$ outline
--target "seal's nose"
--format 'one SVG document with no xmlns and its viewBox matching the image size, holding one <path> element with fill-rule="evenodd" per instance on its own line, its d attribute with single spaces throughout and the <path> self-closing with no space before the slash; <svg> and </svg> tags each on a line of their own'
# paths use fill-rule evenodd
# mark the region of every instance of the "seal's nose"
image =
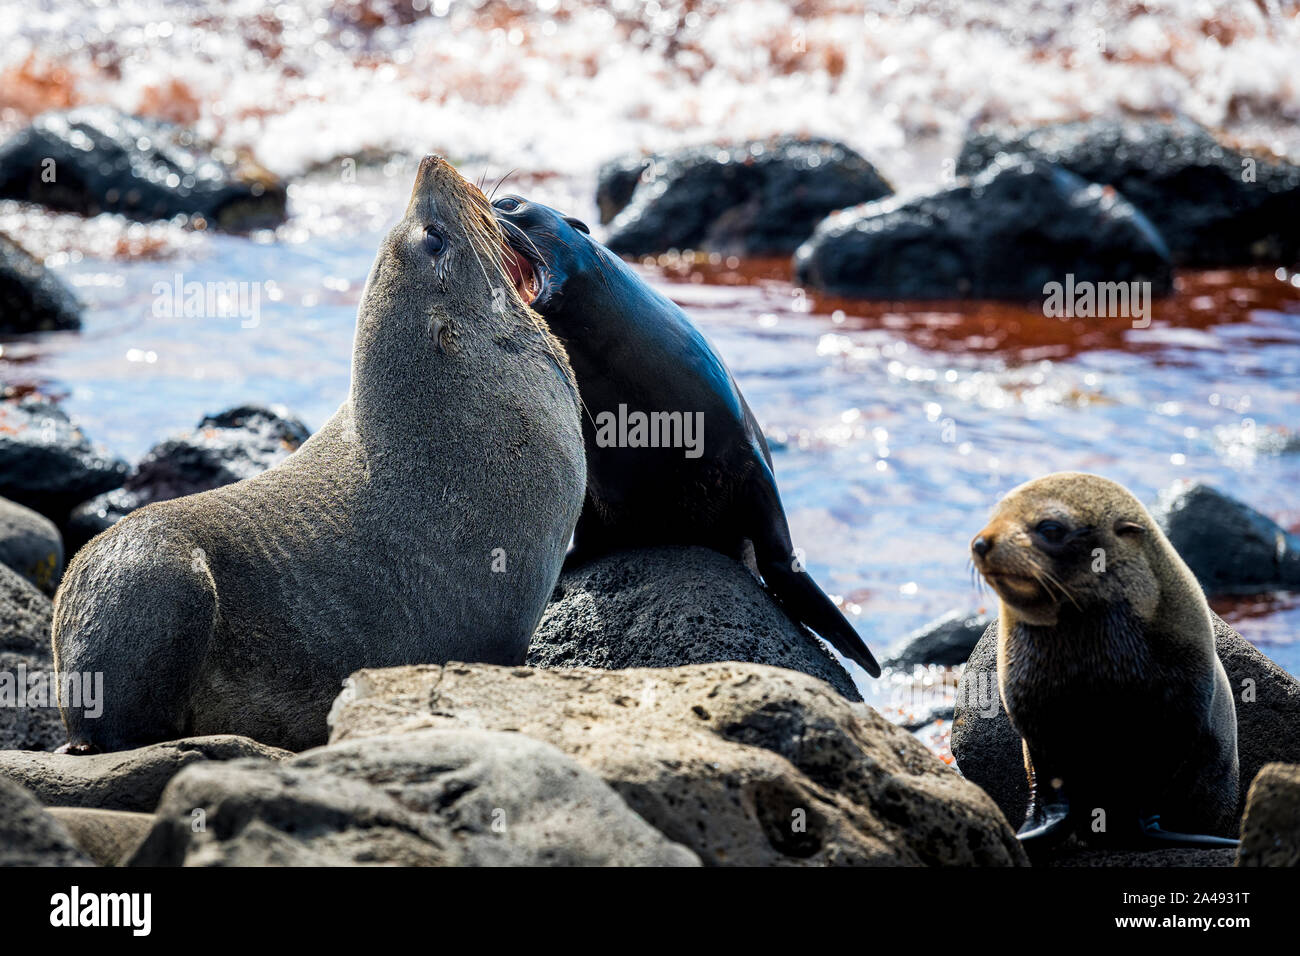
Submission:
<svg viewBox="0 0 1300 956">
<path fill-rule="evenodd" d="M 427 154 L 421 160 L 418 171 L 417 178 L 421 178 L 443 167 L 450 168 L 450 166 L 444 158 L 435 154 Z"/>
<path fill-rule="evenodd" d="M 423 157 L 419 165 L 415 179 L 414 189 L 415 193 L 434 186 L 449 172 L 455 173 L 453 167 L 439 155 L 430 154 Z"/>
<path fill-rule="evenodd" d="M 437 209 L 437 197 L 447 192 L 454 178 L 460 178 L 454 168 L 441 156 L 430 154 L 421 159 L 415 178 L 406 215 L 430 215 Z"/>
<path fill-rule="evenodd" d="M 991 536 L 981 533 L 971 542 L 971 549 L 973 553 L 979 557 L 983 557 L 993 548 L 993 540 Z"/>
</svg>

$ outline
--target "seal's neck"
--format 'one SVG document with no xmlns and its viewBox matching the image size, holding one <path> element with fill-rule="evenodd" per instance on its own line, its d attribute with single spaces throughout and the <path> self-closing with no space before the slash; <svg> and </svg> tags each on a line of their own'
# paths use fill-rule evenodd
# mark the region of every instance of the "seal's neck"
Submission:
<svg viewBox="0 0 1300 956">
<path fill-rule="evenodd" d="M 563 339 L 581 339 L 585 354 L 599 355 L 607 349 L 621 349 L 630 335 L 641 335 L 648 304 L 655 306 L 656 321 L 661 323 L 678 314 L 683 322 L 690 322 L 675 304 L 643 281 L 623 260 L 598 243 L 587 241 L 586 254 L 591 258 L 583 265 L 568 263 L 562 279 L 562 291 L 551 305 L 542 308 L 542 314 L 553 330 Z"/>
<path fill-rule="evenodd" d="M 463 405 L 473 392 L 469 356 L 478 335 L 471 318 L 449 315 L 435 309 L 420 316 L 368 309 L 362 304 L 355 338 L 350 395 L 356 432 L 368 456 L 375 459 L 393 451 L 417 458 L 423 450 L 433 448 L 444 436 L 439 433 L 446 428 L 447 416 L 437 413 L 450 405 Z"/>
<path fill-rule="evenodd" d="M 1145 625 L 1125 599 L 1119 598 L 1104 604 L 1079 608 L 1068 606 L 1062 608 L 1056 624 L 1044 627 L 1015 620 L 1013 639 L 1021 665 L 1050 670 L 1054 675 L 1074 681 L 1091 681 L 1100 674 L 1110 681 L 1128 679 L 1136 665 L 1145 661 L 1148 655 L 1145 638 Z"/>
</svg>

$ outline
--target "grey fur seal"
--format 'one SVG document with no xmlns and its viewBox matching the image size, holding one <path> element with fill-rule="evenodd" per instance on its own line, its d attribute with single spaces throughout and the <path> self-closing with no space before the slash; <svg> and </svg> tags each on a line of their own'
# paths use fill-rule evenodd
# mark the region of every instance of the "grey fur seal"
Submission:
<svg viewBox="0 0 1300 956">
<path fill-rule="evenodd" d="M 505 245 L 485 197 L 438 156 L 421 161 L 408 208 L 379 249 L 358 309 L 350 395 L 333 417 L 293 455 L 262 475 L 207 492 L 148 505 L 95 538 L 75 557 L 56 596 L 53 629 L 54 657 L 58 674 L 103 673 L 103 713 L 97 719 L 60 698 L 71 751 L 116 750 L 183 736 L 234 733 L 293 750 L 325 742 L 327 713 L 345 677 L 359 668 L 465 660 L 509 665 L 524 662 L 526 648 L 558 576 L 581 507 L 585 468 L 575 383 L 563 348 L 523 300 L 504 269 Z"/>
<path fill-rule="evenodd" d="M 1227 675 L 1217 656 L 1209 607 L 1194 577 L 1142 504 L 1122 485 L 1088 473 L 1057 473 L 1020 485 L 999 502 L 988 525 L 971 541 L 975 566 L 999 596 L 998 686 L 1011 724 L 1022 737 L 1031 800 L 1019 835 L 1028 849 L 1047 849 L 1074 833 L 1089 843 L 1208 846 L 1235 845 L 1218 835 L 1235 831 L 1238 796 L 1238 763 L 1235 704 Z"/>
<path fill-rule="evenodd" d="M 583 429 L 588 465 L 586 499 L 567 566 L 572 567 L 616 549 L 661 545 L 702 545 L 750 564 L 793 619 L 809 627 L 874 677 L 881 675 L 879 665 L 861 637 L 806 570 L 793 545 L 763 432 L 721 357 L 680 307 L 645 283 L 612 252 L 592 238 L 583 222 L 519 196 L 504 196 L 492 204 L 516 255 L 511 276 L 536 294 L 532 304 L 566 346 L 572 360 L 584 406 Z"/>
</svg>

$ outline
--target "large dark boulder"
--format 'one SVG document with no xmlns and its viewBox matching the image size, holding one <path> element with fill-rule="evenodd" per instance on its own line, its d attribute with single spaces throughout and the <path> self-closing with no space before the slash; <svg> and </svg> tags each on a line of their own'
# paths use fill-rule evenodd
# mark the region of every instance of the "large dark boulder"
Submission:
<svg viewBox="0 0 1300 956">
<path fill-rule="evenodd" d="M 1217 140 L 1211 132 L 1187 119 L 1102 118 L 1023 130 L 984 128 L 966 139 L 955 166 L 958 174 L 975 174 L 1003 155 L 1022 153 L 1065 168 L 1090 181 L 1113 186 L 1150 219 L 1165 239 L 1176 263 L 1197 266 L 1239 265 L 1260 262 L 1294 263 L 1300 256 L 1300 166 L 1269 154 L 1243 152 Z"/>
<path fill-rule="evenodd" d="M 61 578 L 64 560 L 62 539 L 58 529 L 48 518 L 22 505 L 0 498 L 0 563 L 16 572 L 47 595 L 52 596 Z"/>
<path fill-rule="evenodd" d="M 1259 593 L 1272 590 L 1300 589 L 1300 538 L 1287 532 L 1267 516 L 1209 486 L 1197 483 L 1176 486 L 1163 492 L 1154 515 L 1171 542 L 1207 593 L 1214 595 Z"/>
<path fill-rule="evenodd" d="M 754 664 L 726 662 L 662 669 L 546 669 L 454 663 L 357 671 L 350 677 L 330 714 L 331 745 L 296 758 L 294 765 L 350 742 L 363 748 L 433 731 L 504 731 L 549 743 L 604 780 L 646 823 L 713 866 L 1000 866 L 1025 864 L 1024 853 L 995 805 L 980 788 L 962 779 L 911 735 L 862 702 L 849 702 L 820 680 L 793 671 Z"/>
<path fill-rule="evenodd" d="M 915 300 L 971 298 L 1043 301 L 1048 283 L 1082 282 L 1101 283 L 1150 282 L 1153 294 L 1165 294 L 1172 286 L 1169 254 L 1153 226 L 1124 197 L 1057 167 L 1022 156 L 1003 157 L 979 173 L 942 188 L 909 197 L 893 197 L 840 212 L 824 220 L 796 255 L 796 278 L 802 284 L 842 296 Z"/>
<path fill-rule="evenodd" d="M 722 554 L 700 547 L 659 547 L 612 553 L 563 574 L 530 644 L 526 663 L 540 667 L 661 668 L 720 661 L 744 661 L 797 670 L 825 681 L 850 700 L 862 699 L 851 678 L 812 633 L 790 620 L 745 567 Z"/>
<path fill-rule="evenodd" d="M 604 217 L 623 202 L 627 204 L 612 218 L 607 246 L 621 255 L 647 255 L 674 249 L 691 249 L 741 255 L 789 255 L 829 212 L 889 195 L 892 189 L 867 160 L 843 144 L 827 140 L 782 137 L 730 146 L 709 145 L 684 149 L 667 155 L 616 160 L 604 167 L 596 195 Z"/>
<path fill-rule="evenodd" d="M 10 238 L 0 234 L 0 334 L 14 334 L 45 331 L 79 329 L 81 325 L 81 305 L 61 280 Z"/>
<path fill-rule="evenodd" d="M 193 432 L 164 440 L 149 451 L 126 478 L 121 487 L 78 505 L 67 521 L 65 532 L 70 553 L 129 513 L 151 503 L 209 490 L 254 476 L 279 463 L 311 436 L 305 425 L 284 408 L 245 405 L 203 418 Z"/>
<path fill-rule="evenodd" d="M 50 637 L 52 602 L 31 583 L 9 567 L 0 564 L 0 750 L 52 750 L 66 742 L 67 737 L 56 701 Z"/>
<path fill-rule="evenodd" d="M 123 114 L 105 105 L 43 114 L 0 147 L 0 198 L 16 199 L 91 216 L 109 211 L 142 221 L 201 216 L 210 226 L 232 231 L 274 227 L 285 220 L 287 193 L 285 185 L 249 158 L 204 144 L 193 131 L 157 120 Z"/>
<path fill-rule="evenodd" d="M 1023 822 L 1028 796 L 1020 738 L 1010 724 L 997 691 L 996 657 L 997 635 L 995 620 L 977 645 L 960 679 L 950 748 L 963 775 L 987 791 L 1016 829 Z M 1236 704 L 1240 791 L 1243 801 L 1251 781 L 1266 763 L 1277 761 L 1300 763 L 1300 683 L 1215 616 L 1214 621 L 1217 654 L 1227 673 Z M 1139 736 L 1150 729 L 1135 725 L 1131 733 Z M 1164 746 L 1161 740 L 1152 738 L 1152 747 Z"/>
<path fill-rule="evenodd" d="M 0 402 L 0 496 L 29 507 L 61 525 L 72 508 L 92 497 L 121 485 L 127 474 L 127 463 L 96 448 L 58 406 L 34 395 L 19 402 Z"/>
<path fill-rule="evenodd" d="M 639 153 L 618 157 L 603 164 L 597 173 L 596 200 L 601 224 L 607 224 L 630 203 L 634 193 L 643 178 L 648 178 L 647 169 L 664 157 Z"/>
<path fill-rule="evenodd" d="M 965 663 L 991 621 L 988 615 L 969 613 L 954 610 L 905 636 L 892 648 L 884 666 L 899 668 L 933 665 L 955 667 Z"/>
<path fill-rule="evenodd" d="M 65 828 L 48 813 L 32 795 L 19 786 L 0 777 L 0 867 L 92 866 L 92 862 L 83 854 Z"/>
</svg>

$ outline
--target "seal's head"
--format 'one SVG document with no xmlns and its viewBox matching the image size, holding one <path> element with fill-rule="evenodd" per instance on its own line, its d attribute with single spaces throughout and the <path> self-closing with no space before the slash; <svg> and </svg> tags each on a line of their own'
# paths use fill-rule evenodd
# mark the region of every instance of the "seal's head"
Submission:
<svg viewBox="0 0 1300 956">
<path fill-rule="evenodd" d="M 582 291 L 569 287 L 599 273 L 607 253 L 590 238 L 588 225 L 552 208 L 517 195 L 509 195 L 495 200 L 491 206 L 512 251 L 506 263 L 516 286 L 536 310 L 548 316 L 564 295 L 582 296 Z"/>
<path fill-rule="evenodd" d="M 479 308 L 502 309 L 520 289 L 512 279 L 506 265 L 513 257 L 484 194 L 439 156 L 426 156 L 420 163 L 409 202 L 401 221 L 391 230 L 379 250 L 367 284 L 362 308 L 370 301 L 382 311 L 386 300 L 423 305 L 419 312 L 444 311 L 459 314 Z"/>
<path fill-rule="evenodd" d="M 440 157 L 428 156 L 421 161 L 406 212 L 380 246 L 361 298 L 353 359 L 353 403 L 366 434 L 378 434 L 386 422 L 409 413 L 416 421 L 427 417 L 428 400 L 464 401 L 462 393 L 484 375 L 495 375 L 525 348 L 547 355 L 571 391 L 575 388 L 565 352 L 523 297 L 506 264 L 514 257 L 483 193 Z"/>
<path fill-rule="evenodd" d="M 970 542 L 975 567 L 998 595 L 1008 613 L 1031 625 L 1054 626 L 1064 608 L 1089 613 L 1122 602 L 1144 620 L 1152 615 L 1160 598 L 1159 565 L 1166 561 L 1164 536 L 1141 503 L 1123 486 L 1092 474 L 1061 472 L 1031 481 L 1012 490 L 999 502 L 988 525 Z"/>
</svg>

